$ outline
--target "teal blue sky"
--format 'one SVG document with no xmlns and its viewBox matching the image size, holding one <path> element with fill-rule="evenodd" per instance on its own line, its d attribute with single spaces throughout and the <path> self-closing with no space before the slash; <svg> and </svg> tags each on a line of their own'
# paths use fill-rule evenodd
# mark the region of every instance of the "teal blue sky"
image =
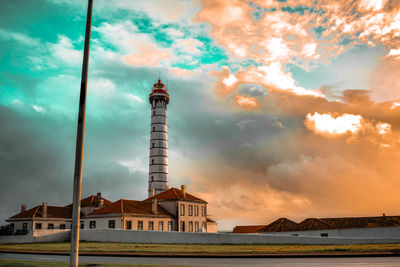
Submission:
<svg viewBox="0 0 400 267">
<path fill-rule="evenodd" d="M 338 194 L 329 194 L 328 199 L 311 189 L 313 184 L 333 180 L 330 174 L 321 179 L 315 166 L 328 166 L 337 159 L 354 163 L 349 169 L 361 169 L 364 163 L 357 157 L 350 137 L 325 138 L 307 123 L 307 118 L 316 112 L 340 116 L 345 113 L 363 116 L 365 124 L 374 127 L 379 122 L 388 122 L 396 132 L 395 116 L 388 111 L 372 114 L 356 101 L 368 99 L 370 104 L 389 109 L 400 97 L 397 83 L 399 46 L 394 25 L 398 8 L 382 1 L 383 6 L 373 7 L 365 1 L 343 1 L 341 12 L 317 2 L 298 6 L 294 1 L 272 1 L 268 4 L 258 1 L 220 1 L 174 0 L 166 4 L 162 1 L 94 0 L 88 89 L 84 163 L 83 196 L 100 192 L 112 201 L 122 198 L 144 199 L 147 191 L 148 152 L 150 115 L 148 96 L 159 75 L 169 89 L 171 102 L 168 108 L 170 185 L 177 187 L 186 183 L 190 191 L 208 200 L 211 212 L 220 223 L 220 229 L 228 229 L 237 224 L 267 222 L 277 217 L 291 216 L 296 219 L 308 216 L 375 214 L 380 208 L 359 209 L 367 200 L 353 209 L 337 204 Z M 36 205 L 45 201 L 57 206 L 71 202 L 76 123 L 78 108 L 86 11 L 86 1 L 42 0 L 2 0 L 0 4 L 0 194 L 2 221 L 18 211 L 20 204 Z M 383 13 L 393 21 L 376 25 L 366 19 Z M 247 209 L 262 198 L 264 215 Z M 327 194 L 329 186 L 324 182 L 320 189 Z M 356 145 L 369 146 L 364 139 Z M 380 160 L 377 147 L 372 154 Z M 380 204 L 392 207 L 389 200 Z"/>
</svg>

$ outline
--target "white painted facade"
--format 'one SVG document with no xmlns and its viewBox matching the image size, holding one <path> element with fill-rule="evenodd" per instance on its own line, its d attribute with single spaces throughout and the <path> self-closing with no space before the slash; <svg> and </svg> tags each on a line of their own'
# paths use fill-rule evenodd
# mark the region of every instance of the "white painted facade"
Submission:
<svg viewBox="0 0 400 267">
<path fill-rule="evenodd" d="M 117 229 L 126 230 L 159 231 L 169 231 L 169 225 L 171 225 L 173 232 L 174 222 L 173 218 L 166 216 L 142 216 L 114 214 L 110 214 L 108 215 L 98 215 L 95 217 L 87 217 L 84 219 L 85 229 Z M 151 227 L 151 223 L 152 225 L 152 230 Z"/>
</svg>

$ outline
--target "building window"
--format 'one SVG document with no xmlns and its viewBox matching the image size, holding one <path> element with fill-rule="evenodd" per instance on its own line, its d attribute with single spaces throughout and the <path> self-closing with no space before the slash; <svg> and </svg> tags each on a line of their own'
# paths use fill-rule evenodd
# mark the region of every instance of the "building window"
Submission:
<svg viewBox="0 0 400 267">
<path fill-rule="evenodd" d="M 155 132 L 155 127 L 153 126 L 152 130 L 153 128 L 153 132 Z"/>
<path fill-rule="evenodd" d="M 195 232 L 199 232 L 199 222 L 196 221 L 195 224 Z"/>
<path fill-rule="evenodd" d="M 188 212 L 189 216 L 193 216 L 193 207 L 194 206 L 190 205 L 188 207 Z"/>
<path fill-rule="evenodd" d="M 156 147 L 155 146 L 155 143 L 152 143 L 152 148 Z"/>
<path fill-rule="evenodd" d="M 148 225 L 148 229 L 149 231 L 153 231 L 154 229 L 154 222 L 153 221 L 149 221 Z"/>
<path fill-rule="evenodd" d="M 194 206 L 194 216 L 199 216 L 199 211 L 198 206 Z"/>
<path fill-rule="evenodd" d="M 48 229 L 54 229 L 54 224 L 48 224 Z"/>
<path fill-rule="evenodd" d="M 180 224 L 180 230 L 181 232 L 185 232 L 185 222 L 181 221 Z"/>
<path fill-rule="evenodd" d="M 61 224 L 60 227 L 60 229 L 66 229 L 66 225 L 65 224 Z"/>
<path fill-rule="evenodd" d="M 89 229 L 90 228 L 91 229 L 95 229 L 96 227 L 96 221 L 90 221 Z"/>
<path fill-rule="evenodd" d="M 191 220 L 189 223 L 189 232 L 193 232 L 193 223 Z"/>
<path fill-rule="evenodd" d="M 180 206 L 180 215 L 183 216 L 185 215 L 185 206 L 186 205 L 182 204 Z"/>
<path fill-rule="evenodd" d="M 168 221 L 168 231 L 173 231 L 173 222 L 172 221 Z"/>
<path fill-rule="evenodd" d="M 35 225 L 35 229 L 42 229 L 42 224 L 40 223 L 36 223 Z"/>
<path fill-rule="evenodd" d="M 207 226 L 205 222 L 202 222 L 202 231 L 206 231 L 207 230 Z"/>
<path fill-rule="evenodd" d="M 154 176 L 151 176 L 151 181 L 155 180 L 154 179 Z"/>
<path fill-rule="evenodd" d="M 80 229 L 84 229 L 84 222 L 81 222 L 80 227 Z"/>
<path fill-rule="evenodd" d="M 320 236 L 323 237 L 328 237 L 328 233 L 321 233 Z"/>
<path fill-rule="evenodd" d="M 137 228 L 137 230 L 143 230 L 143 221 L 138 221 Z"/>
<path fill-rule="evenodd" d="M 206 216 L 206 208 L 203 206 L 201 210 L 202 212 L 201 216 Z"/>
<path fill-rule="evenodd" d="M 154 159 L 151 160 L 153 166 L 154 163 Z"/>
<path fill-rule="evenodd" d="M 153 116 L 157 115 L 156 114 L 155 110 L 154 112 L 153 110 Z"/>
<path fill-rule="evenodd" d="M 132 228 L 132 221 L 127 221 L 126 224 L 126 229 L 131 230 Z"/>
<path fill-rule="evenodd" d="M 109 220 L 108 223 L 108 228 L 110 228 L 114 229 L 115 227 L 115 220 Z"/>
<path fill-rule="evenodd" d="M 27 230 L 27 223 L 23 223 L 23 230 Z M 12 225 L 13 225 L 13 224 L 12 223 Z"/>
<path fill-rule="evenodd" d="M 164 229 L 163 224 L 164 226 L 163 221 L 159 221 L 158 226 L 158 230 L 160 231 L 164 231 Z"/>
</svg>

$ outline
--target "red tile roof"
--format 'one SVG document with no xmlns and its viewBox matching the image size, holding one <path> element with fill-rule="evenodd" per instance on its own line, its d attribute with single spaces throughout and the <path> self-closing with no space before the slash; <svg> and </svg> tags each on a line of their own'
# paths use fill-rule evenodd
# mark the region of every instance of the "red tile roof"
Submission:
<svg viewBox="0 0 400 267">
<path fill-rule="evenodd" d="M 292 229 L 293 231 L 298 228 L 298 224 L 288 219 L 284 218 L 281 218 L 277 220 L 270 224 L 265 226 L 259 230 L 257 231 L 260 232 L 276 232 L 289 231 L 289 229 Z"/>
<path fill-rule="evenodd" d="M 188 200 L 200 202 L 207 202 L 190 194 L 186 192 L 185 197 L 183 197 L 183 195 L 182 191 L 176 188 L 173 187 L 169 189 L 156 195 L 145 200 L 145 201 L 149 201 L 155 198 L 158 200 Z"/>
<path fill-rule="evenodd" d="M 97 195 L 92 195 L 86 198 L 81 200 L 81 207 L 86 207 L 97 206 L 98 204 L 98 202 Z M 112 202 L 102 197 L 100 198 L 104 201 L 104 205 L 106 206 L 112 203 Z M 74 204 L 70 204 L 65 207 L 72 207 L 73 205 Z"/>
<path fill-rule="evenodd" d="M 281 218 L 275 221 L 270 224 L 259 230 L 259 232 L 279 232 L 300 231 L 321 230 L 338 229 L 361 228 L 368 228 L 385 227 L 400 226 L 400 216 L 380 216 L 378 217 L 358 217 L 336 218 L 308 218 L 299 223 L 296 223 L 285 218 Z"/>
<path fill-rule="evenodd" d="M 105 207 L 92 212 L 88 215 L 94 215 L 117 214 L 128 214 L 149 215 L 154 215 L 152 212 L 152 201 L 141 201 L 121 199 Z M 164 208 L 157 204 L 157 215 L 172 216 L 171 214 L 167 212 Z"/>
<path fill-rule="evenodd" d="M 64 218 L 68 219 L 72 218 L 72 208 L 70 207 L 49 206 L 48 206 L 47 209 L 47 217 L 45 218 Z M 26 211 L 25 212 L 21 212 L 9 218 L 9 219 L 30 218 L 43 218 L 43 209 L 42 205 L 39 205 Z"/>
<path fill-rule="evenodd" d="M 233 233 L 256 233 L 266 225 L 252 225 L 250 226 L 237 226 L 233 229 Z"/>
<path fill-rule="evenodd" d="M 334 229 L 333 225 L 329 224 L 329 223 L 316 218 L 307 218 L 298 224 L 295 230 L 298 231 L 306 231 L 311 229 L 314 230 Z M 289 230 L 285 230 L 283 231 L 287 231 Z"/>
</svg>

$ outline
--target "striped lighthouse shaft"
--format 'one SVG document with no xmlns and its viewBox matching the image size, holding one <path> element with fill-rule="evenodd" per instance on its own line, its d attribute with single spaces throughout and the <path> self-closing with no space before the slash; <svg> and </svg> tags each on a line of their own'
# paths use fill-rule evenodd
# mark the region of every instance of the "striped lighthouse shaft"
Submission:
<svg viewBox="0 0 400 267">
<path fill-rule="evenodd" d="M 167 105 L 169 102 L 169 96 L 165 85 L 159 80 L 158 83 L 153 86 L 153 90 L 149 98 L 152 109 L 151 110 L 151 131 L 150 146 L 149 169 L 149 174 L 148 195 L 150 198 L 153 194 L 153 188 L 156 195 L 168 189 L 168 148 L 167 125 Z"/>
</svg>

